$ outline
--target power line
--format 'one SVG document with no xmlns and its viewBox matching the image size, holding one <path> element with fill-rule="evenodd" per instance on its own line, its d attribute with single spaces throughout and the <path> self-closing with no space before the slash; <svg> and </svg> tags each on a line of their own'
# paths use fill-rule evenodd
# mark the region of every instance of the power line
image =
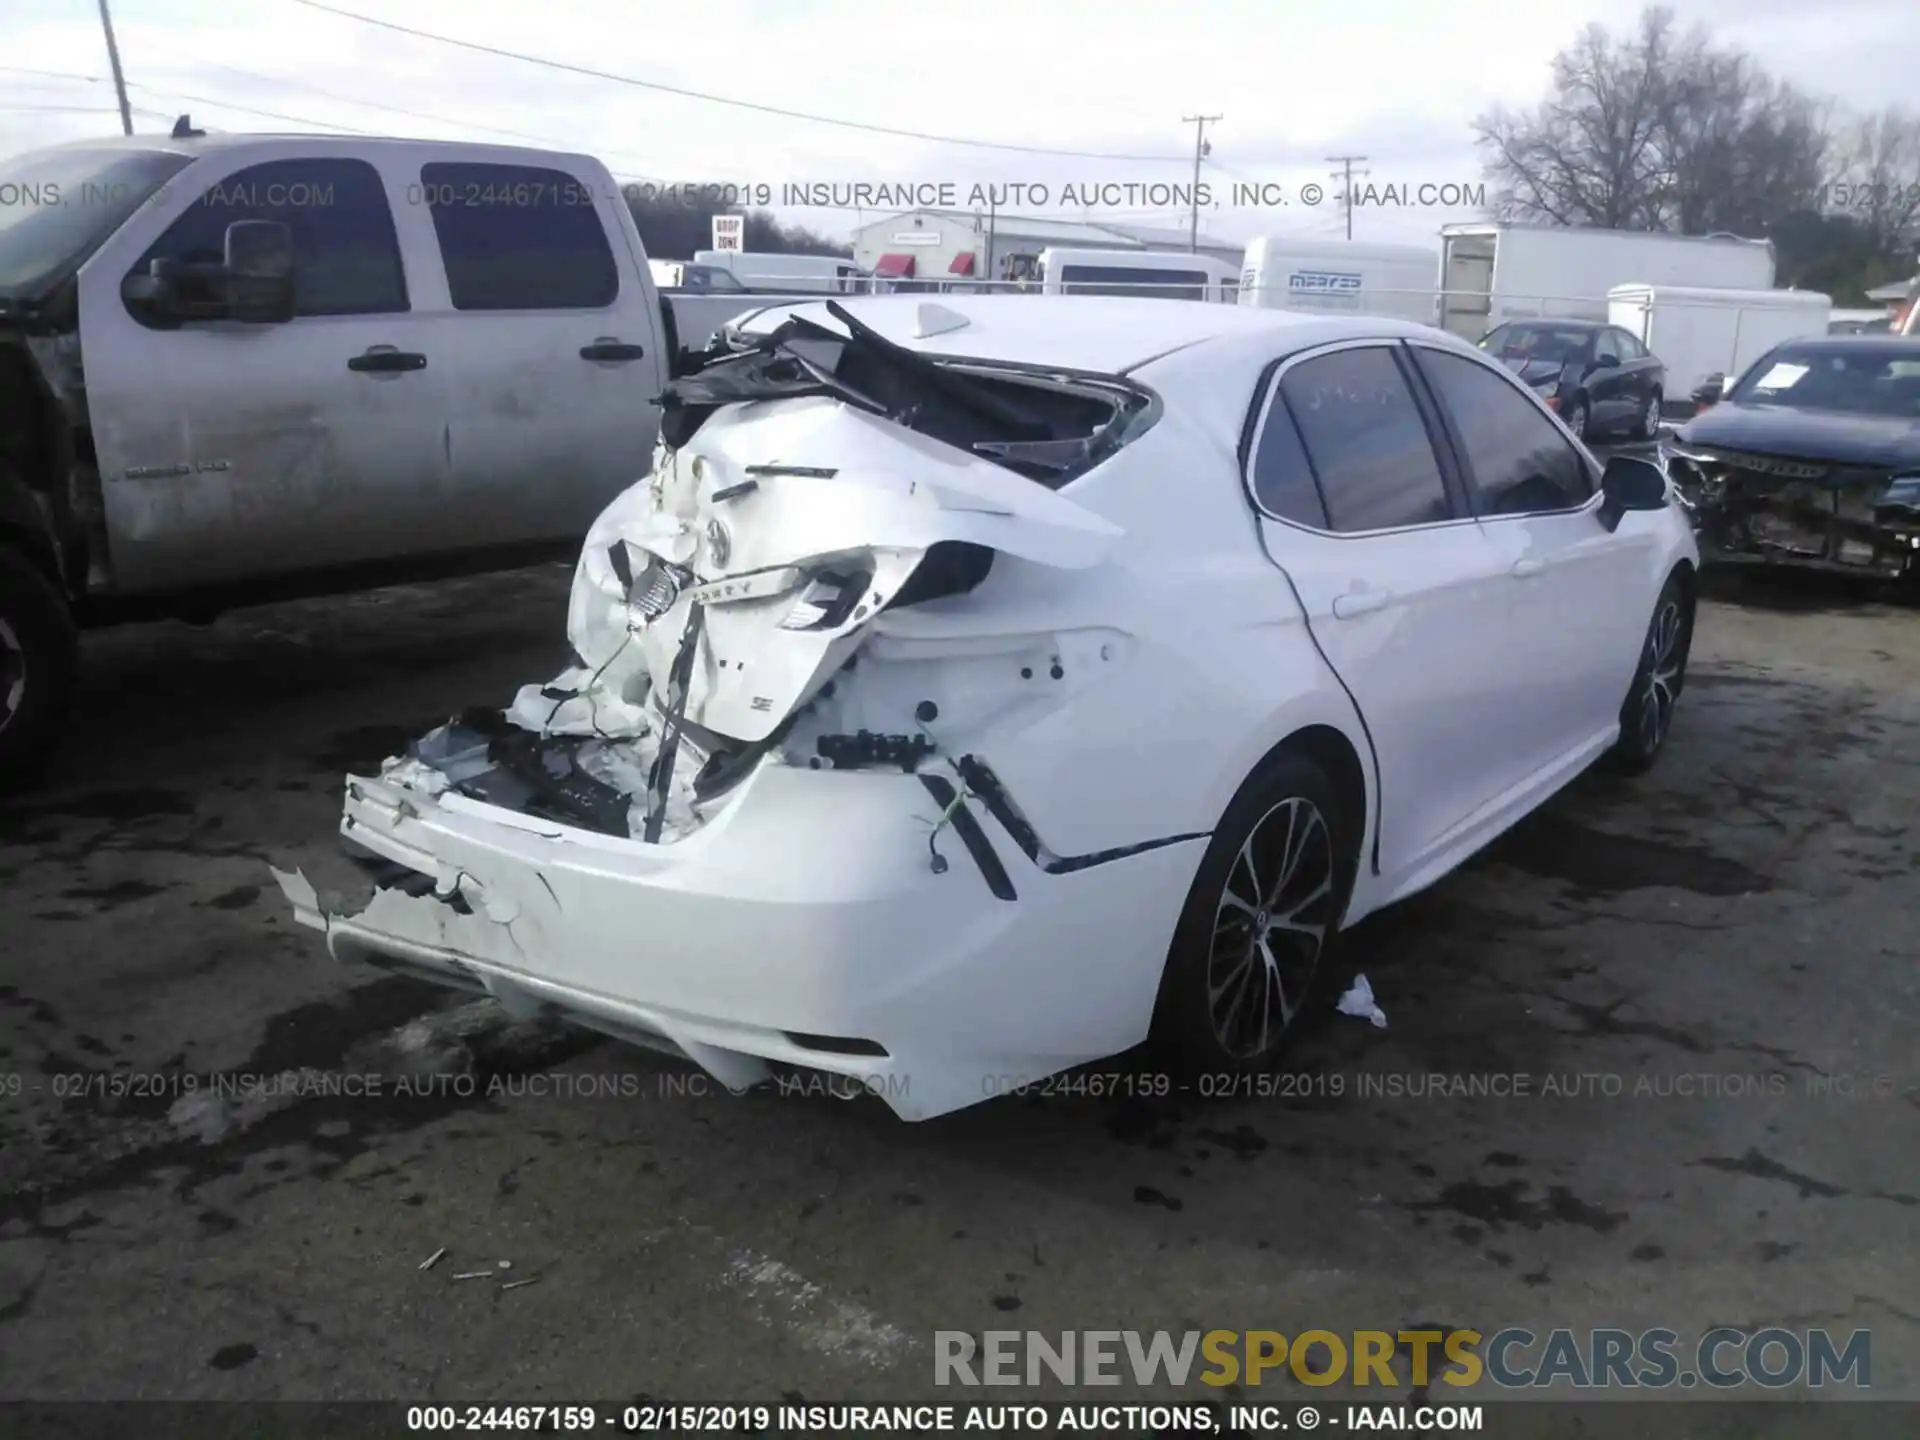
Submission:
<svg viewBox="0 0 1920 1440">
<path fill-rule="evenodd" d="M 329 121 L 321 121 L 292 114 L 238 105 L 208 97 L 174 91 L 137 82 L 126 82 L 128 88 L 145 94 L 257 116 L 311 126 L 322 130 L 335 129 L 373 138 L 379 133 Z M 103 83 L 104 77 L 0 65 L 0 70 L 96 83 Z M 133 110 L 146 115 L 169 118 L 164 112 L 148 110 L 133 105 Z M 255 78 L 270 79 L 274 77 L 259 76 Z"/>
<path fill-rule="evenodd" d="M 940 144 L 1039 155 L 1117 161 L 1168 163 L 1182 157 L 1058 149 L 929 133 L 820 115 L 646 80 L 422 30 L 311 0 L 292 0 L 295 4 L 375 27 L 476 52 L 643 89 L 780 117 L 865 132 Z"/>
</svg>

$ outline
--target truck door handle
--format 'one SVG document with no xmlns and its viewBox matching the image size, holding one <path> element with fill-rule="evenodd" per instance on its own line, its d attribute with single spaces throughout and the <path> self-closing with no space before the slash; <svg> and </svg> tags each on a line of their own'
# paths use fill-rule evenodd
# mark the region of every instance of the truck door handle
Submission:
<svg viewBox="0 0 1920 1440">
<path fill-rule="evenodd" d="M 1389 598 L 1389 594 L 1381 589 L 1361 592 L 1352 592 L 1335 597 L 1332 603 L 1332 612 L 1338 618 L 1352 618 L 1384 608 Z"/>
<path fill-rule="evenodd" d="M 1536 559 L 1521 559 L 1512 566 L 1511 573 L 1515 578 L 1524 579 L 1536 577 L 1543 573 L 1546 568 L 1545 563 Z"/>
<path fill-rule="evenodd" d="M 355 372 L 389 373 L 421 370 L 427 366 L 427 356 L 416 352 L 402 352 L 391 346 L 375 346 L 360 355 L 352 357 L 347 361 L 348 368 Z"/>
<path fill-rule="evenodd" d="M 644 358 L 645 350 L 641 345 L 603 338 L 580 348 L 579 354 L 582 358 L 592 361 L 626 362 Z"/>
</svg>

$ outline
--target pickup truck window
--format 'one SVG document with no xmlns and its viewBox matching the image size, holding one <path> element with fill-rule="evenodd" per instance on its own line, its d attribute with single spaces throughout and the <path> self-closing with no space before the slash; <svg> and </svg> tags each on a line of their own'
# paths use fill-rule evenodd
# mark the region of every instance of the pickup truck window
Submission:
<svg viewBox="0 0 1920 1440">
<path fill-rule="evenodd" d="M 462 311 L 601 309 L 613 303 L 619 291 L 618 271 L 589 185 L 561 171 L 539 167 L 480 163 L 425 164 L 421 172 L 421 193 L 429 205 L 446 271 L 452 305 Z"/>
<path fill-rule="evenodd" d="M 219 263 L 224 257 L 225 228 L 234 221 L 259 219 L 285 222 L 293 231 L 295 250 L 295 316 L 310 317 L 407 312 L 409 305 L 400 250 L 390 207 L 379 173 L 366 161 L 343 158 L 267 161 L 207 185 L 196 200 L 143 255 L 131 273 L 144 275 L 155 258 L 192 263 Z M 211 291 L 187 299 L 216 300 Z"/>
</svg>

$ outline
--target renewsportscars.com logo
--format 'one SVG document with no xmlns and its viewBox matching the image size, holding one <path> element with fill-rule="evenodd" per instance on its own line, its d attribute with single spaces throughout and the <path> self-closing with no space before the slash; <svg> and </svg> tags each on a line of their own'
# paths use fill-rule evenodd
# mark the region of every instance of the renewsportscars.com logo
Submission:
<svg viewBox="0 0 1920 1440">
<path fill-rule="evenodd" d="M 1487 1384 L 1502 1389 L 1731 1389 L 1745 1385 L 1773 1391 L 1795 1385 L 1871 1387 L 1871 1331 L 1855 1329 L 1842 1342 L 1827 1330 L 1714 1328 L 1689 1345 L 1675 1330 L 1556 1329 L 1544 1335 L 1513 1326 L 1487 1336 L 1475 1330 L 1303 1331 L 1291 1336 L 1275 1331 L 1070 1331 L 1049 1335 L 1038 1331 L 935 1332 L 934 1379 L 937 1386 L 1155 1385 L 1255 1386 L 1284 1377 L 1307 1386 L 1422 1388 L 1437 1383 L 1461 1389 Z"/>
</svg>

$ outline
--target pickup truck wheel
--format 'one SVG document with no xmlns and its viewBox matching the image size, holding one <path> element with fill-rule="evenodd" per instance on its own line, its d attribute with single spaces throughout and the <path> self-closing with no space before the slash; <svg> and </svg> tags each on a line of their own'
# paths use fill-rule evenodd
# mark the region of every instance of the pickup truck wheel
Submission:
<svg viewBox="0 0 1920 1440">
<path fill-rule="evenodd" d="M 58 735 L 74 688 L 78 656 L 77 634 L 69 608 L 56 583 L 40 568 L 12 547 L 0 546 L 0 792 L 18 788 L 30 779 L 37 764 Z"/>
</svg>

